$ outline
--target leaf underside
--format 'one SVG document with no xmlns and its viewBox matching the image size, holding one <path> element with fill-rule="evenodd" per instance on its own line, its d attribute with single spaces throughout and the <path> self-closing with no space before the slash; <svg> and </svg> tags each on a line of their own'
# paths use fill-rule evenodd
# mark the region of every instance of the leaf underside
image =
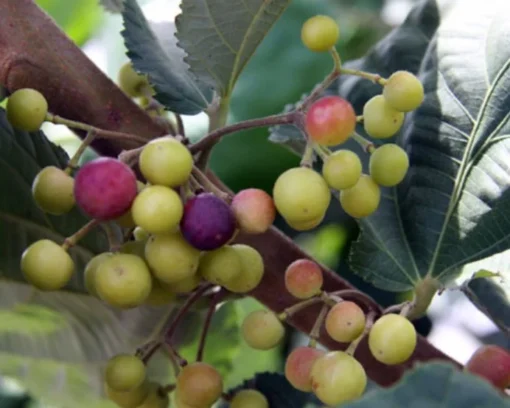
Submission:
<svg viewBox="0 0 510 408">
<path fill-rule="evenodd" d="M 102 5 L 105 10 L 111 13 L 116 14 L 122 13 L 124 9 L 124 0 L 100 0 L 100 4 Z"/>
<path fill-rule="evenodd" d="M 124 29 L 122 33 L 128 56 L 132 62 L 133 66 L 137 71 L 148 75 L 149 81 L 156 91 L 155 98 L 169 110 L 176 113 L 190 115 L 198 114 L 206 109 L 212 98 L 212 88 L 208 85 L 197 79 L 190 73 L 189 68 L 184 61 L 185 52 L 179 48 L 175 36 L 175 27 L 173 23 L 164 23 L 150 24 L 146 19 L 136 0 L 125 0 L 123 13 Z"/>
<path fill-rule="evenodd" d="M 380 208 L 371 216 L 359 221 L 361 232 L 351 251 L 350 260 L 353 270 L 378 287 L 390 291 L 408 291 L 427 276 L 446 284 L 459 275 L 464 265 L 484 259 L 510 248 L 510 218 L 508 212 L 510 201 L 510 166 L 508 162 L 510 126 L 510 28 L 505 20 L 510 4 L 504 0 L 489 0 L 482 3 L 472 0 L 456 2 L 441 10 L 434 0 L 422 0 L 414 8 L 403 25 L 389 34 L 364 58 L 347 64 L 352 68 L 378 73 L 385 77 L 398 70 L 407 70 L 416 74 L 424 84 L 426 96 L 421 108 L 408 115 L 401 131 L 393 141 L 406 150 L 410 158 L 410 169 L 404 181 L 395 188 L 383 188 Z M 342 77 L 328 92 L 334 91 L 349 100 L 359 114 L 367 100 L 381 92 L 381 87 L 358 77 Z M 283 140 L 289 134 L 280 128 L 273 138 Z"/>
<path fill-rule="evenodd" d="M 227 97 L 231 94 L 237 79 L 255 51 L 261 42 L 286 8 L 290 4 L 290 0 L 188 0 L 181 3 L 182 13 L 176 18 L 177 36 L 180 45 L 187 53 L 186 61 L 197 77 L 215 89 L 221 97 Z"/>
</svg>

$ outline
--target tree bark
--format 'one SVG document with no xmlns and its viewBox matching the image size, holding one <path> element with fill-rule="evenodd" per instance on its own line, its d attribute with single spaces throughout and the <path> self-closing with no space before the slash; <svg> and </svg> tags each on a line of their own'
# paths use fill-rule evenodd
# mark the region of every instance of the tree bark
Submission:
<svg viewBox="0 0 510 408">
<path fill-rule="evenodd" d="M 53 113 L 101 128 L 135 134 L 149 139 L 165 134 L 164 129 L 156 123 L 120 90 L 110 79 L 105 76 L 32 0 L 2 0 L 0 4 L 0 83 L 10 92 L 26 87 L 37 89 L 44 94 Z M 265 261 L 266 271 L 261 284 L 252 294 L 258 301 L 277 312 L 297 302 L 285 289 L 283 275 L 288 264 L 297 259 L 309 257 L 289 239 L 273 227 L 267 234 L 252 236 L 240 235 L 236 241 L 252 245 L 261 253 Z M 371 355 L 365 341 L 360 344 L 356 356 L 365 368 L 369 377 L 381 385 L 389 386 L 399 379 L 405 370 L 418 361 L 436 359 L 449 361 L 458 366 L 456 362 L 420 337 L 416 351 L 408 363 L 397 366 L 386 366 L 377 362 Z M 308 332 L 312 327 L 318 312 L 317 307 L 310 307 L 292 318 L 289 323 L 301 331 Z M 115 156 L 123 149 L 136 147 L 119 141 L 98 140 L 93 146 L 103 155 Z M 353 288 L 351 284 L 324 267 L 324 290 L 331 291 Z M 336 343 L 322 330 L 319 342 L 332 349 L 344 349 L 346 345 Z M 217 183 L 226 189 L 216 178 Z"/>
</svg>

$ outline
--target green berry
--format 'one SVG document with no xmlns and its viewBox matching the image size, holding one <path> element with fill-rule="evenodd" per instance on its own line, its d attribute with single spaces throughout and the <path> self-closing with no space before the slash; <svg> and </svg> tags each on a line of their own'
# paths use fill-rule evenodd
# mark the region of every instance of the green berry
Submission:
<svg viewBox="0 0 510 408">
<path fill-rule="evenodd" d="M 165 284 L 172 292 L 180 294 L 190 293 L 191 292 L 198 287 L 201 281 L 201 277 L 197 274 L 188 277 L 182 280 L 175 282 L 171 284 Z"/>
<path fill-rule="evenodd" d="M 61 289 L 70 281 L 75 269 L 74 262 L 68 253 L 61 246 L 50 240 L 46 239 L 42 239 L 31 244 L 22 254 L 20 267 L 23 274 L 27 281 L 35 287 L 43 291 L 53 291 Z"/>
<path fill-rule="evenodd" d="M 178 194 L 173 190 L 165 186 L 151 186 L 147 187 L 136 196 L 131 208 L 133 218 L 137 226 L 152 234 L 161 234 L 174 232 L 178 227 L 180 221 L 183 215 L 183 204 Z"/>
<path fill-rule="evenodd" d="M 339 27 L 335 20 L 328 16 L 322 15 L 318 15 L 308 19 L 302 26 L 301 35 L 302 41 L 307 48 L 315 52 L 324 52 L 329 50 L 334 47 L 339 37 Z"/>
<path fill-rule="evenodd" d="M 146 305 L 158 307 L 168 305 L 176 300 L 176 296 L 175 292 L 171 290 L 171 288 L 154 277 L 152 277 L 152 284 L 151 291 L 145 301 Z"/>
<path fill-rule="evenodd" d="M 93 296 L 98 297 L 97 291 L 95 286 L 95 282 L 97 270 L 100 264 L 105 260 L 113 254 L 109 252 L 105 252 L 107 253 L 102 253 L 92 258 L 87 264 L 84 271 L 85 286 L 89 294 Z"/>
<path fill-rule="evenodd" d="M 401 129 L 404 119 L 404 113 L 396 110 L 388 104 L 384 96 L 378 95 L 372 98 L 364 105 L 363 112 L 363 119 L 364 129 L 370 137 L 377 139 L 385 139 L 393 136 Z"/>
<path fill-rule="evenodd" d="M 343 209 L 347 214 L 354 218 L 362 218 L 367 217 L 376 211 L 379 205 L 381 196 L 380 187 L 374 182 L 370 176 L 366 175 L 362 175 L 354 187 L 340 191 L 340 202 Z"/>
<path fill-rule="evenodd" d="M 105 381 L 104 386 L 105 393 L 107 397 L 121 408 L 138 408 L 141 403 L 146 399 L 149 393 L 150 388 L 148 382 L 144 382 L 141 386 L 131 391 L 116 391 L 110 388 Z"/>
<path fill-rule="evenodd" d="M 142 228 L 140 227 L 136 227 L 133 231 L 133 236 L 136 241 L 145 241 L 149 238 L 150 234 Z"/>
<path fill-rule="evenodd" d="M 120 354 L 111 358 L 108 362 L 105 369 L 105 380 L 107 384 L 112 390 L 119 391 L 131 391 L 141 386 L 146 378 L 146 369 L 145 365 L 141 359 L 135 356 L 127 354 Z"/>
<path fill-rule="evenodd" d="M 236 279 L 241 273 L 243 266 L 241 258 L 238 252 L 230 246 L 224 246 L 215 250 L 207 252 L 201 257 L 198 271 L 199 275 L 209 282 L 221 285 L 224 285 Z"/>
<path fill-rule="evenodd" d="M 395 144 L 385 144 L 374 151 L 371 155 L 369 165 L 370 175 L 375 182 L 381 186 L 390 187 L 395 186 L 401 182 L 406 176 L 409 166 L 409 158 L 406 152 L 402 148 Z"/>
<path fill-rule="evenodd" d="M 285 330 L 283 325 L 273 311 L 265 310 L 256 310 L 247 315 L 242 324 L 241 330 L 243 338 L 250 347 L 259 350 L 268 350 L 277 346 L 282 340 L 285 334 Z"/>
<path fill-rule="evenodd" d="M 322 176 L 313 170 L 305 167 L 291 168 L 278 177 L 273 189 L 273 196 L 277 210 L 288 221 L 298 223 L 308 222 L 323 217 L 330 203 L 331 195 L 328 185 Z"/>
<path fill-rule="evenodd" d="M 160 386 L 154 382 L 149 382 L 149 391 L 147 396 L 141 404 L 136 408 L 167 408 L 169 404 L 169 398 L 168 394 L 160 392 Z"/>
<path fill-rule="evenodd" d="M 48 104 L 44 96 L 38 91 L 34 89 L 25 88 L 15 91 L 8 99 L 6 109 L 7 120 L 15 128 L 29 132 L 34 132 L 39 130 L 45 120 L 48 110 Z"/>
<path fill-rule="evenodd" d="M 233 398 L 230 403 L 230 408 L 269 408 L 269 404 L 267 398 L 259 391 L 252 389 L 244 389 L 237 392 Z"/>
<path fill-rule="evenodd" d="M 234 278 L 225 282 L 224 287 L 233 293 L 245 293 L 249 292 L 257 287 L 262 279 L 264 272 L 264 262 L 262 257 L 256 249 L 250 246 L 243 244 L 235 244 L 230 247 L 235 250 L 239 256 L 242 265 L 240 273 Z"/>
<path fill-rule="evenodd" d="M 338 190 L 346 189 L 354 186 L 358 181 L 362 173 L 362 164 L 358 155 L 350 150 L 338 150 L 333 153 L 325 160 L 322 171 L 323 177 L 331 188 Z"/>
<path fill-rule="evenodd" d="M 375 359 L 384 364 L 391 365 L 395 365 L 403 363 L 409 359 L 415 350 L 417 342 L 417 334 L 413 325 L 406 317 L 395 314 L 387 314 L 378 319 L 374 324 L 369 333 L 368 344 L 371 352 Z"/>
<path fill-rule="evenodd" d="M 156 278 L 162 282 L 168 284 L 172 284 L 194 276 L 196 274 L 199 263 L 200 255 L 200 251 L 191 246 L 182 236 L 179 232 L 166 234 L 154 235 L 150 237 L 145 246 L 145 255 L 147 262 Z"/>
<path fill-rule="evenodd" d="M 148 267 L 142 258 L 138 256 L 130 254 L 116 253 L 99 264 L 96 274 L 95 284 L 97 292 L 100 298 L 112 306 L 124 309 L 127 309 L 139 306 L 144 303 L 151 291 L 152 287 L 152 278 Z"/>
<path fill-rule="evenodd" d="M 189 150 L 181 143 L 175 139 L 170 137 L 163 137 L 152 141 L 145 146 L 140 154 L 139 163 L 140 169 L 144 177 L 153 185 L 163 185 L 169 187 L 177 187 L 182 185 L 189 179 L 193 165 L 193 158 Z"/>
<path fill-rule="evenodd" d="M 303 221 L 299 222 L 293 221 L 286 219 L 285 220 L 290 227 L 297 231 L 309 231 L 319 226 L 322 222 L 324 218 L 324 214 L 319 217 L 308 221 Z"/>
<path fill-rule="evenodd" d="M 147 77 L 143 75 L 138 74 L 133 68 L 131 62 L 127 62 L 120 68 L 118 76 L 118 80 L 119 86 L 128 96 L 133 97 L 139 97 L 143 96 L 144 88 L 148 87 L 150 86 Z"/>
<path fill-rule="evenodd" d="M 70 211 L 75 206 L 74 191 L 74 179 L 67 174 L 61 169 L 54 166 L 49 166 L 42 169 L 35 178 L 32 184 L 32 194 L 37 205 L 45 212 L 55 215 L 61 215 Z"/>
<path fill-rule="evenodd" d="M 414 110 L 420 106 L 424 99 L 424 89 L 420 80 L 412 73 L 405 71 L 397 71 L 392 74 L 386 83 L 383 90 L 383 94 L 388 104 L 398 111 L 403 112 L 408 112 Z"/>
</svg>

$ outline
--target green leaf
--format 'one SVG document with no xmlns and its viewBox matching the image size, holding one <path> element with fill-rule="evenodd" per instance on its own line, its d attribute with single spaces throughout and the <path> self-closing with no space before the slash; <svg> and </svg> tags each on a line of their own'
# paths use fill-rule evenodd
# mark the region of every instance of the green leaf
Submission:
<svg viewBox="0 0 510 408">
<path fill-rule="evenodd" d="M 508 296 L 509 291 L 508 282 L 504 281 L 500 282 L 494 277 L 474 277 L 468 280 L 460 287 L 462 291 L 478 309 L 486 315 L 508 336 L 510 336 L 510 300 Z M 506 292 L 501 284 L 506 285 Z"/>
<path fill-rule="evenodd" d="M 74 42 L 79 46 L 83 45 L 94 33 L 99 26 L 101 21 L 101 11 L 97 0 L 76 0 L 63 2 L 58 0 L 36 0 L 36 3 L 47 12 Z"/>
<path fill-rule="evenodd" d="M 222 97 L 229 97 L 240 74 L 261 42 L 289 4 L 291 0 L 231 0 L 227 2 L 221 2 L 210 0 L 186 0 L 181 3 L 182 13 L 176 19 L 178 43 L 187 53 L 186 60 L 197 77 L 217 90 L 218 94 Z"/>
<path fill-rule="evenodd" d="M 457 277 L 466 264 L 484 259 L 510 248 L 510 217 L 506 214 L 510 197 L 510 170 L 506 159 L 510 145 L 509 139 L 508 106 L 510 102 L 510 53 L 506 43 L 510 30 L 504 19 L 505 3 L 495 0 L 466 7 L 463 2 L 454 3 L 441 11 L 434 0 L 419 2 L 403 25 L 389 34 L 363 59 L 351 63 L 350 67 L 378 73 L 386 77 L 396 70 L 405 69 L 416 73 L 424 84 L 426 92 L 425 104 L 408 116 L 397 141 L 409 154 L 411 163 L 408 175 L 398 187 L 383 190 L 380 207 L 374 215 L 360 221 L 361 234 L 352 247 L 350 260 L 353 270 L 378 287 L 390 291 L 407 291 L 418 285 L 426 276 L 445 284 Z M 345 77 L 329 90 L 349 99 L 359 113 L 367 99 L 381 92 L 380 86 L 356 77 Z"/>
<path fill-rule="evenodd" d="M 499 408 L 505 408 L 510 407 L 510 401 L 503 396 L 487 382 L 471 374 L 461 371 L 446 363 L 429 363 L 419 365 L 414 369 L 407 372 L 400 382 L 392 388 L 369 392 L 358 401 L 343 405 L 344 408 L 381 408 L 436 407 L 463 408 L 480 408 L 484 407 Z"/>
<path fill-rule="evenodd" d="M 184 51 L 178 47 L 174 36 L 175 28 L 172 23 L 149 24 L 136 0 L 125 0 L 123 13 L 124 29 L 122 33 L 128 56 L 131 60 L 135 69 L 140 72 L 148 75 L 149 80 L 156 92 L 155 98 L 173 112 L 189 115 L 194 115 L 205 110 L 212 98 L 212 92 L 209 86 L 194 78 L 184 60 Z"/>
<path fill-rule="evenodd" d="M 124 0 L 100 0 L 100 4 L 102 5 L 105 10 L 111 13 L 116 14 L 122 13 L 124 9 Z"/>
</svg>

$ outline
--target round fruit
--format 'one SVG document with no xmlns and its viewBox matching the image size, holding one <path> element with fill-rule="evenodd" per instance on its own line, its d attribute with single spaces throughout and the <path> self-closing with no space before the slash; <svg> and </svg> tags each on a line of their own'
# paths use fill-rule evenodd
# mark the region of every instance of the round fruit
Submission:
<svg viewBox="0 0 510 408">
<path fill-rule="evenodd" d="M 147 397 L 149 393 L 150 389 L 148 382 L 144 382 L 141 386 L 131 391 L 116 391 L 112 389 L 105 382 L 104 387 L 105 393 L 108 398 L 122 408 L 137 408 Z"/>
<path fill-rule="evenodd" d="M 346 402 L 358 399 L 364 392 L 367 384 L 367 379 L 365 371 L 361 364 L 353 356 L 341 351 L 333 351 L 325 354 L 317 359 L 312 367 L 311 373 L 312 389 L 315 395 L 325 404 L 333 406 Z"/>
<path fill-rule="evenodd" d="M 383 92 L 384 97 L 390 106 L 399 111 L 404 112 L 408 112 L 414 110 L 420 106 L 424 99 L 424 90 L 423 85 L 419 79 L 413 74 L 407 71 L 398 71 L 393 73 L 387 81 L 384 87 Z"/>
<path fill-rule="evenodd" d="M 168 394 L 164 393 L 160 390 L 160 386 L 154 382 L 149 382 L 149 389 L 147 397 L 144 400 L 137 408 L 167 408 L 170 402 Z"/>
<path fill-rule="evenodd" d="M 48 104 L 44 96 L 38 91 L 34 89 L 24 88 L 16 91 L 7 99 L 6 112 L 7 119 L 11 125 L 15 128 L 29 132 L 34 132 L 40 129 L 41 126 L 45 120 L 48 110 Z"/>
<path fill-rule="evenodd" d="M 186 201 L 184 208 L 184 213 L 180 225 L 183 236 L 193 246 L 198 249 L 206 251 L 217 249 L 229 242 L 233 236 L 236 229 L 236 222 L 235 217 L 230 207 L 222 200 L 211 193 L 202 193 Z"/>
<path fill-rule="evenodd" d="M 260 350 L 268 350 L 274 348 L 280 343 L 284 336 L 285 330 L 283 325 L 273 311 L 263 310 L 256 310 L 247 315 L 243 321 L 241 330 L 243 338 L 250 347 Z"/>
<path fill-rule="evenodd" d="M 325 180 L 318 173 L 311 169 L 303 167 L 299 167 L 290 169 L 281 174 L 276 181 L 273 190 L 273 195 L 276 207 L 283 217 L 288 221 L 302 224 L 323 217 L 330 203 L 331 195 L 329 188 Z"/>
<path fill-rule="evenodd" d="M 68 253 L 59 245 L 52 241 L 47 239 L 43 239 L 35 242 L 25 249 L 21 257 L 20 267 L 23 274 L 27 281 L 35 287 L 43 291 L 52 291 L 61 289 L 70 281 L 75 269 L 74 262 Z"/>
<path fill-rule="evenodd" d="M 401 364 L 409 359 L 415 350 L 417 342 L 417 334 L 413 325 L 406 317 L 395 314 L 388 314 L 381 317 L 375 322 L 370 331 L 368 340 L 369 348 L 375 359 L 384 364 L 391 365 Z"/>
<path fill-rule="evenodd" d="M 120 227 L 127 228 L 133 228 L 137 227 L 132 216 L 131 210 L 129 208 L 129 210 L 115 220 L 115 221 Z"/>
<path fill-rule="evenodd" d="M 339 27 L 335 20 L 328 16 L 322 15 L 318 15 L 308 19 L 302 26 L 301 35 L 302 43 L 310 50 L 316 52 L 324 52 L 329 50 L 334 47 L 339 37 Z"/>
<path fill-rule="evenodd" d="M 75 177 L 74 190 L 74 194 L 77 204 L 84 213 L 90 217 L 99 220 L 112 220 L 124 214 L 131 206 L 137 194 L 137 182 L 135 174 L 130 167 L 118 160 L 106 157 L 101 157 L 85 164 L 77 173 Z"/>
<path fill-rule="evenodd" d="M 93 296 L 98 297 L 97 291 L 95 285 L 96 276 L 97 270 L 100 264 L 105 260 L 112 255 L 112 253 L 106 252 L 95 256 L 88 262 L 85 268 L 84 273 L 85 286 L 89 294 Z"/>
<path fill-rule="evenodd" d="M 240 273 L 234 278 L 225 282 L 224 287 L 233 293 L 247 293 L 254 289 L 259 285 L 264 273 L 264 262 L 262 257 L 256 249 L 250 246 L 243 244 L 235 244 L 230 247 L 235 250 L 239 256 L 242 265 Z"/>
<path fill-rule="evenodd" d="M 233 398 L 230 403 L 230 408 L 269 408 L 269 404 L 267 398 L 259 391 L 252 389 L 243 389 L 245 390 L 238 391 Z"/>
<path fill-rule="evenodd" d="M 218 249 L 206 253 L 201 257 L 198 270 L 199 275 L 208 281 L 216 284 L 223 285 L 234 280 L 237 276 L 241 275 L 243 265 L 239 252 L 230 246 L 225 246 Z"/>
<path fill-rule="evenodd" d="M 325 354 L 324 351 L 311 347 L 306 347 L 302 346 L 294 349 L 287 358 L 285 366 L 285 376 L 294 388 L 304 392 L 312 392 L 311 370 L 313 365 L 317 359 Z"/>
<path fill-rule="evenodd" d="M 179 393 L 179 399 L 185 404 L 196 407 L 209 407 L 219 399 L 223 390 L 223 381 L 221 376 L 217 370 L 212 366 L 203 362 L 196 362 L 187 365 L 183 368 L 177 378 L 176 387 Z"/>
<path fill-rule="evenodd" d="M 144 147 L 140 155 L 139 160 L 140 171 L 147 180 L 149 182 L 154 185 L 163 185 L 169 187 L 176 187 L 180 186 L 186 182 L 190 176 L 193 166 L 193 158 L 189 150 L 181 143 L 174 138 L 170 137 L 162 137 L 151 141 Z"/>
<path fill-rule="evenodd" d="M 351 104 L 346 100 L 337 96 L 326 96 L 314 102 L 306 113 L 305 126 L 308 135 L 311 140 L 323 146 L 332 146 L 344 143 L 351 135 L 355 129 L 357 121 L 355 112 Z"/>
<path fill-rule="evenodd" d="M 146 378 L 146 367 L 142 360 L 135 356 L 127 354 L 119 354 L 110 359 L 105 369 L 105 380 L 110 389 L 117 391 L 131 391 L 141 386 Z"/>
<path fill-rule="evenodd" d="M 381 196 L 380 187 L 374 182 L 370 176 L 366 175 L 362 175 L 354 187 L 340 191 L 340 202 L 342 207 L 346 213 L 355 218 L 361 218 L 369 216 L 376 211 L 379 205 Z"/>
<path fill-rule="evenodd" d="M 346 189 L 354 186 L 362 175 L 362 164 L 358 155 L 352 151 L 348 150 L 338 150 L 331 154 L 324 162 L 322 170 L 323 177 L 331 188 L 338 190 Z"/>
<path fill-rule="evenodd" d="M 158 234 L 171 233 L 176 231 L 183 215 L 183 206 L 179 195 L 173 190 L 164 186 L 153 186 L 151 185 L 140 192 L 134 201 L 132 207 L 133 218 L 137 226 L 141 227 L 150 234 Z"/>
<path fill-rule="evenodd" d="M 299 259 L 289 264 L 285 272 L 285 285 L 288 291 L 295 297 L 299 299 L 307 299 L 320 293 L 323 282 L 323 277 L 322 270 L 317 263 L 307 259 Z"/>
<path fill-rule="evenodd" d="M 37 205 L 45 212 L 55 215 L 61 215 L 70 211 L 75 206 L 75 200 L 73 191 L 74 185 L 74 179 L 67 174 L 61 169 L 54 166 L 49 166 L 42 169 L 35 178 L 32 185 L 32 194 Z"/>
<path fill-rule="evenodd" d="M 201 277 L 197 274 L 196 274 L 189 277 L 174 283 L 170 284 L 163 284 L 166 286 L 173 292 L 179 294 L 183 294 L 191 292 L 198 287 L 201 282 Z"/>
<path fill-rule="evenodd" d="M 140 227 L 136 227 L 133 231 L 133 236 L 136 241 L 145 241 L 150 237 L 149 233 L 142 228 Z"/>
<path fill-rule="evenodd" d="M 395 186 L 401 182 L 406 176 L 409 166 L 409 158 L 406 152 L 402 148 L 395 144 L 386 144 L 379 147 L 371 154 L 369 166 L 371 178 L 378 184 L 382 186 L 389 187 Z"/>
<path fill-rule="evenodd" d="M 276 215 L 276 210 L 274 202 L 271 196 L 264 191 L 259 189 L 251 188 L 238 192 L 234 197 L 231 204 L 231 208 L 237 221 L 237 224 L 241 231 L 248 234 L 261 234 L 267 231 L 274 222 Z"/>
<path fill-rule="evenodd" d="M 483 345 L 474 353 L 464 367 L 465 370 L 482 378 L 488 381 L 496 387 L 503 390 L 510 386 L 510 351 L 496 345 Z"/>
<path fill-rule="evenodd" d="M 325 326 L 327 333 L 336 341 L 346 343 L 350 343 L 361 335 L 365 328 L 366 319 L 363 310 L 355 303 L 351 301 L 344 301 L 337 304 L 330 309 L 326 317 Z"/>
<path fill-rule="evenodd" d="M 126 309 L 139 306 L 144 303 L 151 291 L 152 285 L 152 278 L 149 270 L 143 259 L 135 255 L 130 254 L 116 253 L 111 256 L 99 264 L 96 274 L 95 284 L 97 292 L 100 298 L 109 304 L 113 306 Z"/>
<path fill-rule="evenodd" d="M 321 224 L 324 218 L 325 214 L 315 219 L 309 220 L 311 221 L 297 222 L 293 221 L 285 220 L 290 227 L 297 231 L 307 231 L 311 230 L 315 228 Z"/>
<path fill-rule="evenodd" d="M 156 307 L 160 306 L 164 306 L 169 304 L 176 300 L 176 294 L 170 288 L 170 287 L 164 284 L 157 279 L 153 277 L 151 291 L 146 299 L 144 303 L 147 305 Z"/>
<path fill-rule="evenodd" d="M 145 246 L 145 257 L 155 277 L 162 282 L 168 284 L 172 284 L 192 277 L 196 274 L 199 263 L 200 251 L 191 246 L 182 236 L 179 232 L 166 234 L 154 235 L 150 237 Z"/>
<path fill-rule="evenodd" d="M 377 95 L 372 98 L 364 105 L 363 112 L 363 120 L 364 128 L 368 135 L 376 139 L 385 139 L 393 136 L 401 129 L 404 119 L 404 113 L 396 110 L 390 106 L 382 95 Z"/>
<path fill-rule="evenodd" d="M 133 68 L 131 62 L 126 62 L 120 69 L 118 75 L 118 80 L 119 86 L 128 96 L 133 97 L 139 97 L 143 96 L 143 92 L 144 88 L 149 86 L 148 80 L 146 76 L 138 74 Z"/>
</svg>

